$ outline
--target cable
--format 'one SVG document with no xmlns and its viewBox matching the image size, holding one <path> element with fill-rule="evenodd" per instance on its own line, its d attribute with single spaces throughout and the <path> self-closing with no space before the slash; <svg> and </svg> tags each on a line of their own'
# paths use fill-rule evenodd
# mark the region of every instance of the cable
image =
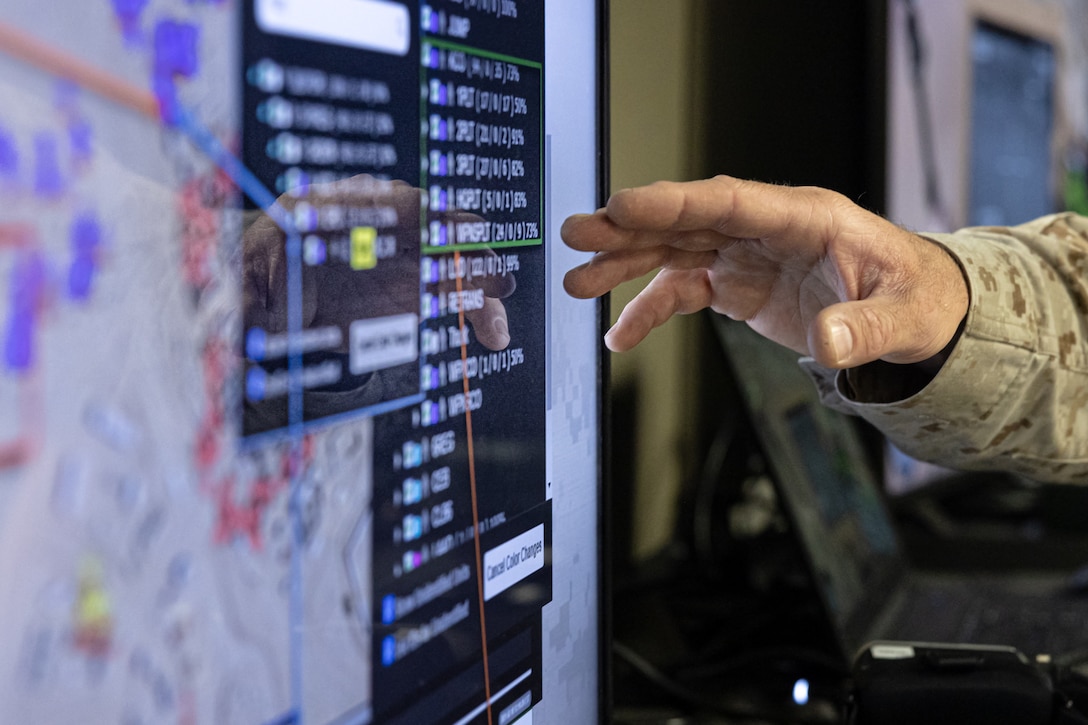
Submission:
<svg viewBox="0 0 1088 725">
<path fill-rule="evenodd" d="M 696 487 L 692 526 L 694 547 L 704 563 L 715 563 L 714 537 L 715 511 L 714 505 L 730 449 L 737 439 L 737 426 L 734 419 L 726 419 L 720 426 L 705 457 Z"/>
</svg>

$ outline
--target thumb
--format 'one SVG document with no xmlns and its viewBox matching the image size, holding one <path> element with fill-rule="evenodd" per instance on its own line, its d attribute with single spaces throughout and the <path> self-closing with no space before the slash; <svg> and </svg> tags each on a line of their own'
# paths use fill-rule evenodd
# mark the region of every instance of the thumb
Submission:
<svg viewBox="0 0 1088 725">
<path fill-rule="evenodd" d="M 930 356 L 918 350 L 918 340 L 911 336 L 910 325 L 905 324 L 903 305 L 889 298 L 871 298 L 864 300 L 834 304 L 822 309 L 809 328 L 809 352 L 817 362 L 826 367 L 840 369 L 856 367 L 883 358 L 893 362 L 911 362 L 924 359 Z"/>
</svg>

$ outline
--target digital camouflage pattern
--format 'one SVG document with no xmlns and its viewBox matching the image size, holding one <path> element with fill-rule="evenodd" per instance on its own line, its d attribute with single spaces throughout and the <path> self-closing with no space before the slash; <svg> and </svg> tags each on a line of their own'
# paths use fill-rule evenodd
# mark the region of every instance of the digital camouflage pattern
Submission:
<svg viewBox="0 0 1088 725">
<path fill-rule="evenodd" d="M 961 469 L 1012 471 L 1042 481 L 1088 483 L 1088 218 L 1065 212 L 1011 228 L 969 228 L 955 233 L 923 235 L 945 247 L 962 265 L 970 291 L 970 305 L 963 331 L 936 376 L 911 390 L 912 367 L 878 362 L 848 371 L 819 369 L 811 360 L 801 361 L 820 387 L 824 402 L 834 408 L 863 417 L 885 433 L 899 447 L 912 456 Z"/>
</svg>

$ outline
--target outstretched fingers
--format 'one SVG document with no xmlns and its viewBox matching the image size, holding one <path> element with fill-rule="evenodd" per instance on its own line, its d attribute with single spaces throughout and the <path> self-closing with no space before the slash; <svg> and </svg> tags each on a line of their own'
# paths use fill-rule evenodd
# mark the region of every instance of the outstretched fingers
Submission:
<svg viewBox="0 0 1088 725">
<path fill-rule="evenodd" d="M 618 227 L 626 229 L 644 229 L 662 231 L 712 230 L 732 238 L 763 238 L 795 233 L 808 237 L 826 238 L 834 224 L 834 210 L 846 201 L 844 197 L 824 189 L 780 186 L 719 176 L 710 179 L 687 182 L 660 182 L 647 186 L 619 191 L 612 196 L 603 214 Z"/>
<path fill-rule="evenodd" d="M 578 251 L 595 252 L 669 247 L 690 251 L 707 251 L 719 249 L 737 240 L 710 229 L 666 230 L 638 227 L 627 228 L 619 226 L 602 210 L 591 214 L 577 214 L 567 218 L 561 228 L 561 237 L 568 246 Z"/>
<path fill-rule="evenodd" d="M 564 287 L 569 294 L 577 298 L 590 298 L 599 296 L 613 289 L 620 284 L 643 276 L 658 268 L 687 270 L 705 268 L 712 264 L 716 256 L 715 252 L 693 252 L 666 247 L 597 253 L 590 261 L 568 271 L 564 279 Z"/>
<path fill-rule="evenodd" d="M 712 294 L 705 269 L 685 270 L 667 269 L 661 271 L 624 309 L 613 326 L 604 337 L 608 348 L 618 353 L 629 350 L 639 343 L 655 328 L 663 324 L 674 315 L 692 313 L 710 306 Z"/>
</svg>

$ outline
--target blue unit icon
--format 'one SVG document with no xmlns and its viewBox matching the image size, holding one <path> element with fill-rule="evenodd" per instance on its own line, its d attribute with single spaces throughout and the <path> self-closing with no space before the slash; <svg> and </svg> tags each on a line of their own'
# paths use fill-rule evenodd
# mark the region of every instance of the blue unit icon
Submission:
<svg viewBox="0 0 1088 725">
<path fill-rule="evenodd" d="M 402 448 L 403 466 L 407 469 L 418 467 L 423 464 L 423 452 L 422 445 L 417 442 L 411 441 L 403 444 Z"/>
<path fill-rule="evenodd" d="M 383 597 L 382 602 L 382 623 L 389 626 L 396 618 L 396 597 L 392 594 L 388 594 Z"/>
<path fill-rule="evenodd" d="M 264 400 L 266 392 L 267 374 L 262 368 L 254 366 L 248 370 L 246 376 L 246 391 L 247 399 L 257 402 Z"/>
<path fill-rule="evenodd" d="M 403 501 L 405 505 L 410 505 L 421 502 L 423 496 L 423 487 L 422 480 L 418 478 L 408 478 L 403 481 Z"/>
<path fill-rule="evenodd" d="M 407 542 L 419 539 L 423 533 L 423 522 L 421 517 L 417 515 L 409 515 L 404 517 L 402 522 L 403 526 L 403 540 Z"/>
</svg>

